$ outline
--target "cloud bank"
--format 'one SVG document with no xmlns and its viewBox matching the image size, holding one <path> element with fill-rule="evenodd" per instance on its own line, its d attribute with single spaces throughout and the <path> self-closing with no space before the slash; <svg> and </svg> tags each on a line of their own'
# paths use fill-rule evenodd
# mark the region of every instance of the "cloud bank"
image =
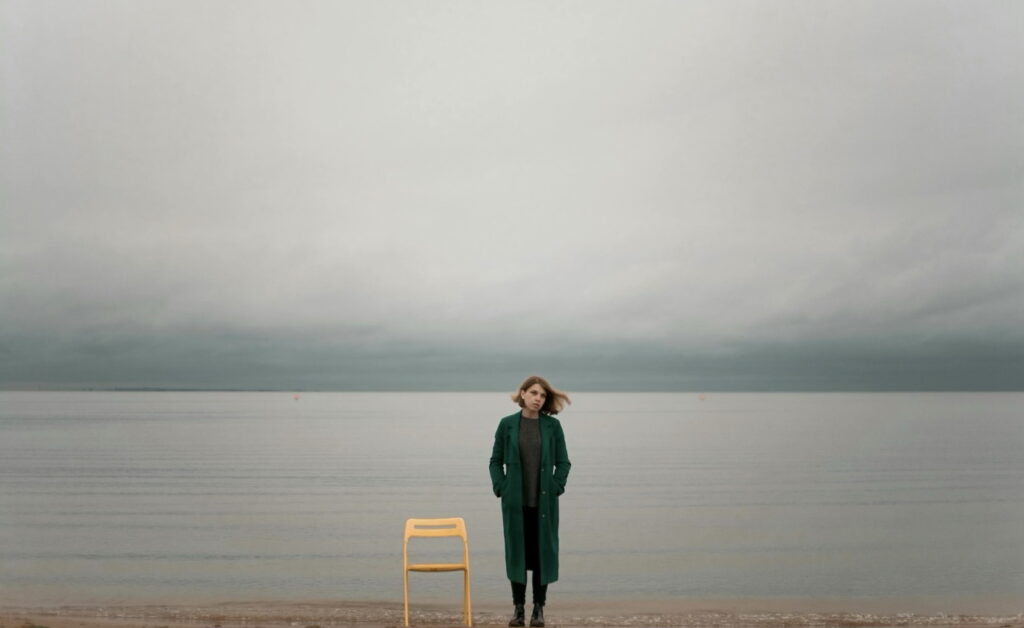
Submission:
<svg viewBox="0 0 1024 628">
<path fill-rule="evenodd" d="M 0 387 L 183 387 L 367 389 L 501 389 L 538 370 L 576 389 L 694 390 L 1023 389 L 1024 383 L 1024 87 L 1021 7 L 1014 3 L 587 3 L 482 6 L 463 3 L 222 3 L 12 2 L 3 5 L 0 236 Z"/>
</svg>

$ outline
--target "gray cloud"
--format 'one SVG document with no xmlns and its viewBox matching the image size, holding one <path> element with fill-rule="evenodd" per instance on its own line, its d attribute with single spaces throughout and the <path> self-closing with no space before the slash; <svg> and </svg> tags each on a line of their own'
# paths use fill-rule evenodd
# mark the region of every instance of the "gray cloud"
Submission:
<svg viewBox="0 0 1024 628">
<path fill-rule="evenodd" d="M 1024 384 L 1024 146 L 1021 14 L 1016 3 L 675 3 L 482 6 L 458 3 L 220 3 L 199 7 L 170 2 L 15 2 L 2 7 L 2 182 L 0 386 L 130 386 L 356 388 L 494 388 L 525 370 L 557 373 L 577 387 L 697 389 L 1021 388 Z"/>
</svg>

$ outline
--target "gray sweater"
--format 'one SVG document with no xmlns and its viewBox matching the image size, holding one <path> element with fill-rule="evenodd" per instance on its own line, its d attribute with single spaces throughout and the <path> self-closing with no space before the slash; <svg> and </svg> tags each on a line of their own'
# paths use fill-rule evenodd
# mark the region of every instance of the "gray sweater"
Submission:
<svg viewBox="0 0 1024 628">
<path fill-rule="evenodd" d="M 519 442 L 520 460 L 523 479 L 523 503 L 524 507 L 536 508 L 538 504 L 540 460 L 541 446 L 538 419 L 529 419 L 520 416 Z"/>
</svg>

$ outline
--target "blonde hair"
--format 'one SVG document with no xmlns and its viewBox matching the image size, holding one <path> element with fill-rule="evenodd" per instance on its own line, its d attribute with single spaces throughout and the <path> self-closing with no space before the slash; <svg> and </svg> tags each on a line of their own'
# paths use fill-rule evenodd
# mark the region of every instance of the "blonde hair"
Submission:
<svg viewBox="0 0 1024 628">
<path fill-rule="evenodd" d="M 522 393 L 537 383 L 542 386 L 546 393 L 546 398 L 543 406 L 540 411 L 545 414 L 554 415 L 559 413 L 566 405 L 571 404 L 571 400 L 567 394 L 554 388 L 542 377 L 535 375 L 531 375 L 525 379 L 511 396 L 512 401 L 523 407 Z"/>
</svg>

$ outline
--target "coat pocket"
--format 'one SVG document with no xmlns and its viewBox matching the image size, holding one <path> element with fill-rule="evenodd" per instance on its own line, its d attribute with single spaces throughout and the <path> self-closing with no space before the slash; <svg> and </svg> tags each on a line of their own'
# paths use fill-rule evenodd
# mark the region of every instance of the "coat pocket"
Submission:
<svg viewBox="0 0 1024 628">
<path fill-rule="evenodd" d="M 507 473 L 502 480 L 501 480 L 495 485 L 494 492 L 497 497 L 503 497 L 506 493 L 510 482 L 510 478 Z"/>
</svg>

